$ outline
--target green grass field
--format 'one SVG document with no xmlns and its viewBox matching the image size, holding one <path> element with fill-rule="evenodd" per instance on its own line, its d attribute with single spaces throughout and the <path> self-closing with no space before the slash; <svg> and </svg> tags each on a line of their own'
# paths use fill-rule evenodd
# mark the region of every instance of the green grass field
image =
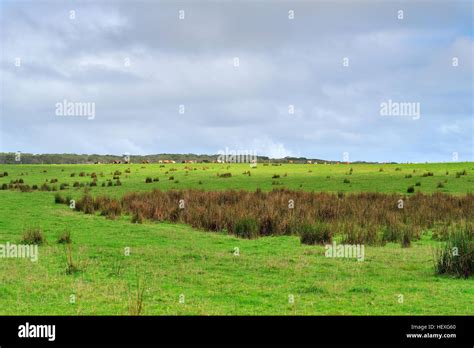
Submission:
<svg viewBox="0 0 474 348">
<path fill-rule="evenodd" d="M 0 259 L 0 315 L 129 315 L 138 293 L 143 289 L 143 315 L 379 315 L 474 315 L 474 278 L 458 279 L 448 276 L 436 276 L 433 267 L 433 253 L 439 242 L 432 240 L 429 231 L 409 248 L 401 248 L 399 244 L 390 244 L 380 247 L 365 246 L 365 260 L 325 258 L 323 246 L 306 246 L 295 236 L 266 237 L 253 240 L 240 239 L 226 234 L 198 231 L 184 225 L 146 222 L 142 224 L 132 224 L 128 215 L 111 221 L 99 215 L 85 215 L 53 202 L 55 192 L 39 191 L 0 190 L 0 243 L 19 243 L 25 228 L 40 226 L 48 242 L 39 247 L 39 259 L 37 263 L 26 259 Z M 57 177 L 57 192 L 77 198 L 83 196 L 84 188 L 72 188 L 74 182 L 91 183 L 91 176 L 79 177 L 80 172 L 97 174 L 97 187 L 90 187 L 90 193 L 122 196 L 125 192 L 193 188 L 207 190 L 240 189 L 245 190 L 287 188 L 295 190 L 341 192 L 379 192 L 407 194 L 407 186 L 415 186 L 415 191 L 426 193 L 441 192 L 460 195 L 474 192 L 474 162 L 464 163 L 375 165 L 305 165 L 287 164 L 276 166 L 259 164 L 256 169 L 244 164 L 168 164 L 161 168 L 158 164 L 106 165 L 1 165 L 0 172 L 8 172 L 8 176 L 0 177 L 0 185 L 20 178 L 28 185 L 40 185 Z M 66 274 L 66 254 L 64 246 L 56 243 L 56 239 L 66 229 L 71 230 L 73 257 L 80 270 L 72 275 Z M 115 170 L 121 171 L 121 186 L 102 187 L 102 182 L 112 178 Z M 217 173 L 233 173 L 231 178 L 217 177 Z M 159 178 L 159 182 L 145 183 L 146 177 Z M 70 188 L 59 191 L 59 185 L 67 182 Z M 456 173 L 464 170 L 469 173 L 456 178 Z M 434 176 L 421 176 L 430 171 Z M 252 175 L 243 175 L 248 169 Z"/>
</svg>

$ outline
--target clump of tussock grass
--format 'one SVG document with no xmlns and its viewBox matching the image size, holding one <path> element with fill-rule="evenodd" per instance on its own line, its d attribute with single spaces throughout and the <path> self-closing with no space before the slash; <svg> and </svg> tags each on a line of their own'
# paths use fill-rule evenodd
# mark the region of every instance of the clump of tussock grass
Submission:
<svg viewBox="0 0 474 348">
<path fill-rule="evenodd" d="M 435 268 L 436 274 L 448 274 L 457 277 L 467 278 L 473 275 L 474 269 L 474 235 L 473 224 L 464 224 L 450 231 L 450 232 L 444 245 L 436 250 L 434 256 Z"/>
<path fill-rule="evenodd" d="M 378 226 L 374 224 L 369 224 L 365 223 L 359 224 L 351 222 L 347 222 L 341 225 L 342 239 L 341 243 L 346 244 L 358 244 L 379 245 L 383 244 L 383 240 L 380 235 Z"/>
<path fill-rule="evenodd" d="M 84 212 L 86 214 L 94 214 L 95 212 L 94 203 L 94 199 L 91 195 L 87 194 L 85 194 L 80 200 L 76 201 L 75 208 L 76 210 Z"/>
<path fill-rule="evenodd" d="M 257 238 L 259 235 L 259 226 L 257 222 L 254 218 L 245 218 L 236 222 L 233 228 L 233 231 L 235 235 L 242 238 L 246 238 L 250 239 Z"/>
<path fill-rule="evenodd" d="M 332 242 L 333 235 L 333 231 L 330 225 L 326 223 L 315 223 L 311 224 L 303 224 L 297 227 L 300 236 L 300 240 L 301 244 L 305 244 L 312 245 L 319 244 L 323 245 L 328 244 Z"/>
<path fill-rule="evenodd" d="M 70 244 L 72 243 L 71 234 L 69 230 L 65 230 L 58 236 L 57 243 L 60 244 Z"/>
<path fill-rule="evenodd" d="M 46 243 L 46 239 L 42 231 L 39 227 L 35 227 L 33 228 L 29 228 L 24 231 L 21 239 L 21 243 L 25 244 L 36 245 L 41 245 L 45 243 Z"/>
<path fill-rule="evenodd" d="M 57 204 L 64 204 L 68 202 L 66 200 L 60 193 L 56 193 L 54 197 L 54 202 Z"/>
</svg>

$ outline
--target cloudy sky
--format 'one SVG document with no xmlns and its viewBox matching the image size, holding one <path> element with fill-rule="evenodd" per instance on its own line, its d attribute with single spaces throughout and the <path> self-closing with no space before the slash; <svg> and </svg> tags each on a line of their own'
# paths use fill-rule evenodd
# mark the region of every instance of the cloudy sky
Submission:
<svg viewBox="0 0 474 348">
<path fill-rule="evenodd" d="M 296 156 L 342 160 L 344 152 L 353 161 L 452 161 L 454 151 L 460 161 L 473 160 L 473 1 L 272 1 L 268 0 L 240 1 L 1 1 L 1 130 L 0 152 L 132 154 L 176 153 L 216 153 L 220 150 L 246 150 L 273 157 Z M 389 101 L 420 106 L 420 115 L 381 115 L 381 104 Z M 94 105 L 94 116 L 58 114 L 58 103 L 66 102 Z"/>
</svg>

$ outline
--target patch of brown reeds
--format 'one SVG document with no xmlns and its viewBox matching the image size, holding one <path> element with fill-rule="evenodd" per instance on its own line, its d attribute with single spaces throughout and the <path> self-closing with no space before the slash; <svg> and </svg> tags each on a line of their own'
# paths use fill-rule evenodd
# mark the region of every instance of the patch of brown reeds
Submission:
<svg viewBox="0 0 474 348">
<path fill-rule="evenodd" d="M 192 190 L 153 191 L 140 193 L 128 193 L 119 200 L 103 196 L 95 198 L 87 194 L 76 203 L 76 209 L 90 214 L 98 211 L 103 215 L 113 218 L 123 213 L 143 219 L 187 224 L 199 229 L 211 231 L 225 231 L 249 238 L 261 236 L 299 234 L 302 225 L 327 224 L 333 229 L 331 235 L 341 234 L 345 242 L 355 244 L 383 244 L 387 242 L 396 242 L 409 247 L 411 239 L 418 239 L 422 231 L 440 224 L 448 224 L 463 220 L 472 221 L 474 217 L 474 195 L 456 196 L 443 193 L 406 195 L 377 193 L 359 193 L 349 194 L 315 193 L 282 189 L 265 192 L 258 190 L 254 192 L 229 190 L 224 191 Z M 399 199 L 403 199 L 403 208 L 399 208 Z"/>
</svg>

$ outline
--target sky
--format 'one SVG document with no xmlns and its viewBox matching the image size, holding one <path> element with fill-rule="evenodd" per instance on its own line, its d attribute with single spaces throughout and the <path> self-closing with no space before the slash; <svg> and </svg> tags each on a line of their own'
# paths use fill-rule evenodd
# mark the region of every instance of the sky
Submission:
<svg viewBox="0 0 474 348">
<path fill-rule="evenodd" d="M 276 158 L 292 156 L 333 160 L 396 162 L 474 161 L 473 72 L 473 2 L 468 0 L 372 1 L 208 1 L 10 1 L 0 0 L 1 78 L 0 152 L 118 154 L 194 153 L 213 154 L 224 151 L 246 151 Z M 382 105 L 388 106 L 389 113 L 382 112 Z"/>
</svg>

